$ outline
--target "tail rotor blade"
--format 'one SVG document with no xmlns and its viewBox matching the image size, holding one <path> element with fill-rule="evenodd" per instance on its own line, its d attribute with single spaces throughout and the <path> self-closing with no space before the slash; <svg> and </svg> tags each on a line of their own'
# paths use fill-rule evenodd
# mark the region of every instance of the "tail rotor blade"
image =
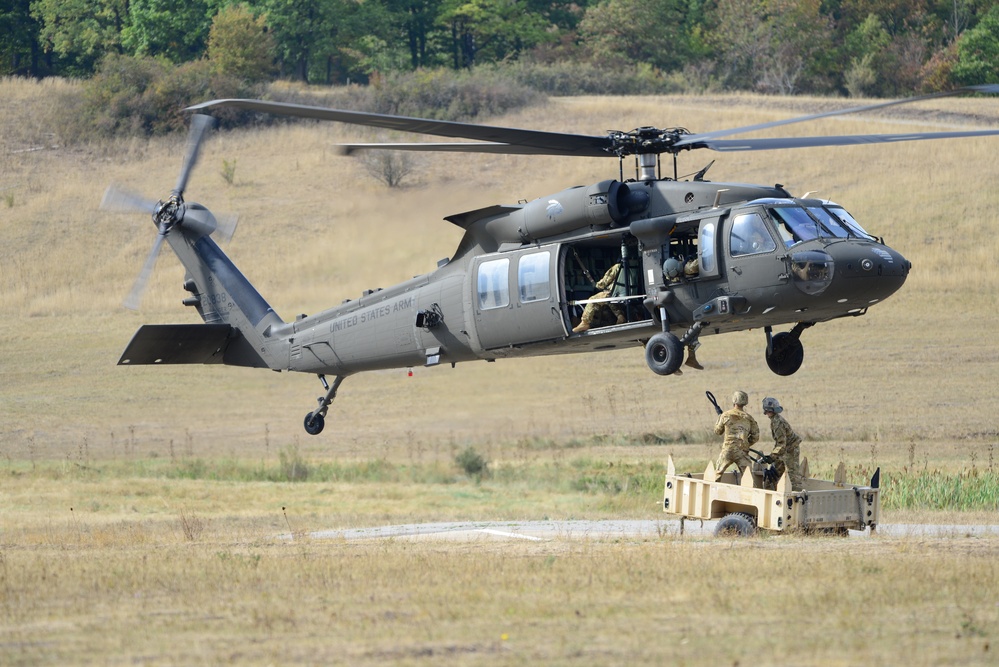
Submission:
<svg viewBox="0 0 999 667">
<path fill-rule="evenodd" d="M 157 236 L 153 246 L 129 294 L 123 303 L 126 308 L 133 310 L 138 310 L 142 297 L 152 273 L 165 237 L 161 232 Z"/>
<path fill-rule="evenodd" d="M 100 205 L 100 209 L 106 211 L 132 213 L 136 212 L 150 214 L 155 212 L 158 202 L 124 189 L 116 185 L 112 185 L 107 188 Z"/>
<path fill-rule="evenodd" d="M 230 242 L 235 233 L 239 218 L 234 214 L 221 215 L 217 219 L 217 224 L 215 233 L 213 235 L 219 243 L 226 243 Z"/>
<path fill-rule="evenodd" d="M 200 149 L 205 133 L 215 122 L 213 117 L 202 114 L 195 114 L 191 119 L 186 154 L 174 193 L 183 194 L 191 172 L 197 161 Z"/>
</svg>

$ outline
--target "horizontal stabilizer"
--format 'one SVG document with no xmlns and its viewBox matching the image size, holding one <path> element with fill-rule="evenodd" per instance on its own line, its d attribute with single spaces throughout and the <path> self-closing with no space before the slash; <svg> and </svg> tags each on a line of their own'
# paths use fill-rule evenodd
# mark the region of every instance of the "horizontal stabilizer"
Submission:
<svg viewBox="0 0 999 667">
<path fill-rule="evenodd" d="M 138 329 L 120 359 L 117 365 L 194 364 L 223 363 L 223 356 L 229 340 L 232 327 L 227 324 L 168 324 L 166 325 L 144 325 Z"/>
</svg>

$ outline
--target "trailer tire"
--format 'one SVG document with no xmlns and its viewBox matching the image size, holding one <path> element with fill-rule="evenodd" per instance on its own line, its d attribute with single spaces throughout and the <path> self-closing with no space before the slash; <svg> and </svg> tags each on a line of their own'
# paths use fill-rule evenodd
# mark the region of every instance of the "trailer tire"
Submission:
<svg viewBox="0 0 999 667">
<path fill-rule="evenodd" d="M 756 530 L 756 526 L 753 519 L 750 515 L 743 513 L 731 513 L 722 518 L 718 523 L 713 534 L 720 537 L 728 536 L 735 537 L 746 537 L 755 534 Z"/>
</svg>

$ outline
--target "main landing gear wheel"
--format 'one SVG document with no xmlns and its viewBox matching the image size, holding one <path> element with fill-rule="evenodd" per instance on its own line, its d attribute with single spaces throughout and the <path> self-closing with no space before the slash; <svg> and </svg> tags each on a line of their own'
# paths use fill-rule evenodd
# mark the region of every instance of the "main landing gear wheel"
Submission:
<svg viewBox="0 0 999 667">
<path fill-rule="evenodd" d="M 794 336 L 790 333 L 778 333 L 772 337 L 771 351 L 766 356 L 766 361 L 770 369 L 776 374 L 782 376 L 788 376 L 794 374 L 802 365 L 804 353 L 802 344 L 798 336 Z"/>
<path fill-rule="evenodd" d="M 678 370 L 683 360 L 683 346 L 678 338 L 670 332 L 660 332 L 651 337 L 646 345 L 645 354 L 647 363 L 651 370 L 660 375 L 672 375 Z"/>
<path fill-rule="evenodd" d="M 305 416 L 304 425 L 306 432 L 311 435 L 317 435 L 323 431 L 325 424 L 325 418 L 321 415 L 315 415 L 314 417 L 312 411 Z"/>
</svg>

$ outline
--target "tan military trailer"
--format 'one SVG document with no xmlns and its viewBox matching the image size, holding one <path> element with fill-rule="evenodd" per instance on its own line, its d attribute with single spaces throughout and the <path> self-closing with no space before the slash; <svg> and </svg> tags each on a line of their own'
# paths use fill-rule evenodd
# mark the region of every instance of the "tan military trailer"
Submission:
<svg viewBox="0 0 999 667">
<path fill-rule="evenodd" d="M 840 463 L 832 481 L 810 478 L 806 458 L 802 465 L 804 490 L 794 491 L 786 473 L 776 482 L 767 481 L 767 466 L 757 461 L 739 477 L 738 472 L 726 472 L 717 479 L 714 464 L 710 462 L 704 472 L 696 474 L 677 473 L 670 455 L 666 471 L 663 507 L 665 513 L 680 516 L 682 535 L 685 519 L 719 519 L 715 534 L 749 535 L 761 530 L 778 532 L 795 530 L 812 533 L 829 533 L 845 535 L 851 530 L 876 529 L 880 509 L 879 486 L 880 468 L 875 472 L 868 485 L 847 485 L 844 463 Z"/>
</svg>

